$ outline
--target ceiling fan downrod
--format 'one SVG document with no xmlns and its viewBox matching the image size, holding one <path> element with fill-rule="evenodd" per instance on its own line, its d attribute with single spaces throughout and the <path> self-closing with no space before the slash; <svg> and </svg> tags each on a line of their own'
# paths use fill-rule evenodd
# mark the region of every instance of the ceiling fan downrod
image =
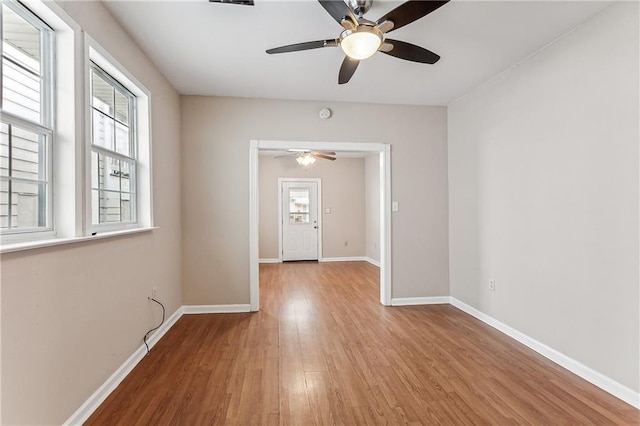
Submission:
<svg viewBox="0 0 640 426">
<path fill-rule="evenodd" d="M 365 13 L 369 11 L 373 3 L 373 0 L 346 0 L 346 2 L 349 7 L 354 13 L 358 18 L 362 18 Z"/>
</svg>

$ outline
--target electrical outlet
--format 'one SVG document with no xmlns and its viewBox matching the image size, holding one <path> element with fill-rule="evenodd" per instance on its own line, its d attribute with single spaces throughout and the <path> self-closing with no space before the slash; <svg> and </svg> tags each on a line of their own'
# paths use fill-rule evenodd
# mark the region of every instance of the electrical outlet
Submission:
<svg viewBox="0 0 640 426">
<path fill-rule="evenodd" d="M 157 299 L 157 287 L 153 287 L 151 293 L 151 298 L 156 299 Z"/>
<path fill-rule="evenodd" d="M 489 282 L 489 288 L 491 291 L 495 291 L 495 281 L 494 279 L 490 279 Z"/>
</svg>

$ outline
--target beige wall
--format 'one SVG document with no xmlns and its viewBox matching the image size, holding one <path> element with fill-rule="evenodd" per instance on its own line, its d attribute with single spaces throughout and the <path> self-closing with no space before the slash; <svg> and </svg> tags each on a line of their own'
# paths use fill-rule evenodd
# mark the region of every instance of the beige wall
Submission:
<svg viewBox="0 0 640 426">
<path fill-rule="evenodd" d="M 365 194 L 366 216 L 366 256 L 376 262 L 380 262 L 380 156 L 377 154 L 369 154 L 365 160 Z"/>
<path fill-rule="evenodd" d="M 448 295 L 448 247 L 447 140 L 446 107 L 399 106 L 335 102 L 289 101 L 212 97 L 183 96 L 182 101 L 183 269 L 183 299 L 186 304 L 208 304 L 249 303 L 249 141 L 253 139 L 349 142 L 379 142 L 392 144 L 392 197 L 400 202 L 400 211 L 392 217 L 393 281 L 393 297 L 428 296 Z M 332 108 L 333 114 L 329 120 L 320 120 L 317 113 L 323 105 Z"/>
<path fill-rule="evenodd" d="M 449 111 L 449 142 L 451 278 L 452 295 L 514 328 L 636 391 L 640 389 L 639 269 L 638 226 L 639 166 L 638 3 L 616 4 L 575 31 L 451 105 Z M 488 279 L 496 279 L 496 291 L 489 291 Z"/>
<path fill-rule="evenodd" d="M 294 157 L 272 158 L 274 156 L 263 155 L 259 156 L 259 220 L 260 224 L 259 239 L 259 259 L 278 259 L 278 178 L 320 178 L 322 191 L 322 209 L 330 208 L 332 212 L 328 215 L 321 210 L 322 219 L 323 257 L 360 257 L 365 255 L 365 211 L 364 158 L 339 158 L 335 161 L 324 160 L 320 159 L 310 166 L 302 167 L 296 162 Z"/>
<path fill-rule="evenodd" d="M 2 301 L 2 424 L 61 424 L 140 346 L 145 332 L 156 325 L 160 318 L 158 307 L 148 302 L 147 297 L 154 286 L 158 287 L 158 298 L 165 303 L 169 316 L 181 305 L 180 278 L 181 261 L 180 196 L 180 97 L 99 2 L 69 2 L 61 5 L 75 20 L 151 91 L 154 210 L 155 224 L 161 228 L 149 233 L 5 254 L 1 259 Z"/>
</svg>

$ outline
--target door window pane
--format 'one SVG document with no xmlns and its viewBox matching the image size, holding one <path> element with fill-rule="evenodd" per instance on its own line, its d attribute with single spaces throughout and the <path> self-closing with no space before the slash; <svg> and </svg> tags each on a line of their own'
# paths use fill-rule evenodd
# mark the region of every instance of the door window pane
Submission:
<svg viewBox="0 0 640 426">
<path fill-rule="evenodd" d="M 308 213 L 295 213 L 289 215 L 290 219 L 290 224 L 298 224 L 309 223 L 309 217 Z"/>
<path fill-rule="evenodd" d="M 309 223 L 309 212 L 310 190 L 305 188 L 291 188 L 289 191 L 289 219 L 291 224 Z"/>
</svg>

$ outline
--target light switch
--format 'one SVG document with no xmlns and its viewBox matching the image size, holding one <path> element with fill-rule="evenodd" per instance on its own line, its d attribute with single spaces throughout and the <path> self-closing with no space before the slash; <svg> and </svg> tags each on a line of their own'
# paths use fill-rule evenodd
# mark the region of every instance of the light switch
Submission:
<svg viewBox="0 0 640 426">
<path fill-rule="evenodd" d="M 399 210 L 399 205 L 398 201 L 393 201 L 392 204 L 392 211 L 394 212 L 398 212 Z"/>
<path fill-rule="evenodd" d="M 331 208 L 325 208 L 325 214 L 331 214 L 332 211 Z"/>
</svg>

